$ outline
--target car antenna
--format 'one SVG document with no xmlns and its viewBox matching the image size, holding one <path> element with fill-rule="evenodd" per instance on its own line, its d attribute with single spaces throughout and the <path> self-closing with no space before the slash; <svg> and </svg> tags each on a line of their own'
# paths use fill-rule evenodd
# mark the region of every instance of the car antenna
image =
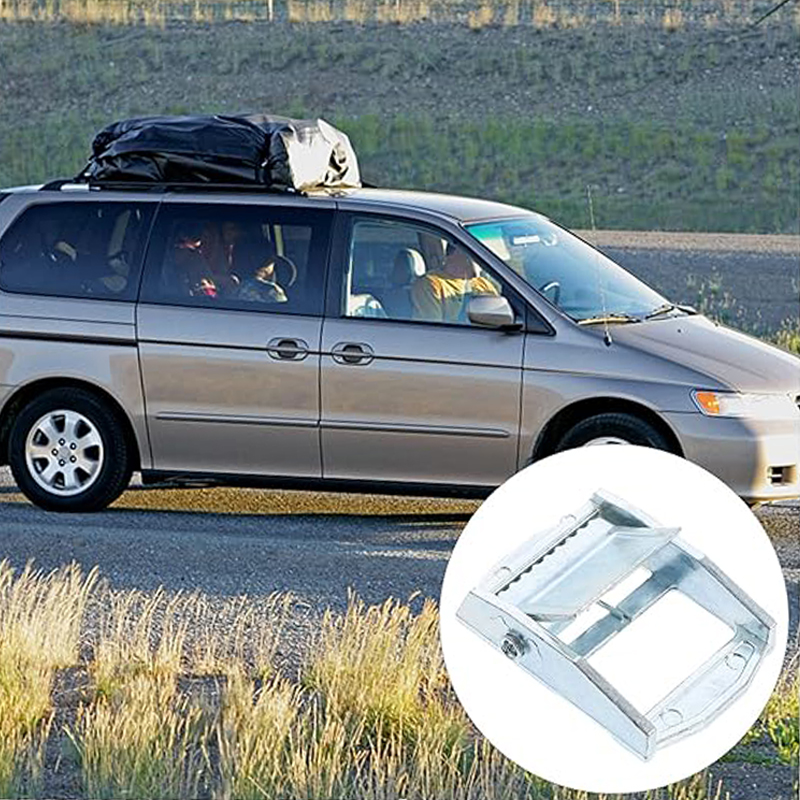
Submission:
<svg viewBox="0 0 800 800">
<path fill-rule="evenodd" d="M 600 273 L 600 269 L 595 269 L 595 277 L 597 281 L 598 290 L 601 298 L 603 321 L 603 340 L 606 346 L 610 347 L 613 342 L 610 331 L 605 294 L 602 284 L 599 277 Z M 591 185 L 586 183 L 587 200 L 590 220 L 591 230 L 596 231 Z M 595 265 L 597 266 L 599 255 L 595 248 Z"/>
<path fill-rule="evenodd" d="M 611 336 L 605 298 L 605 293 L 601 283 L 599 281 L 598 283 L 600 290 L 601 298 L 603 309 L 602 311 L 604 319 L 603 324 L 604 325 L 603 340 L 606 346 L 609 347 L 614 343 Z M 595 262 L 597 264 L 598 259 L 596 255 Z M 599 270 L 597 270 L 598 274 Z"/>
</svg>

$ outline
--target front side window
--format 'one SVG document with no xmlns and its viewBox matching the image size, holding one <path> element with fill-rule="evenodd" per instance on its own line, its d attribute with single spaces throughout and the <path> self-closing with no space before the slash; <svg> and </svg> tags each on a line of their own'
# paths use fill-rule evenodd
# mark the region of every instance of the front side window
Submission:
<svg viewBox="0 0 800 800">
<path fill-rule="evenodd" d="M 681 312 L 663 297 L 605 256 L 576 237 L 543 217 L 532 213 L 524 217 L 468 225 L 466 230 L 503 260 L 530 285 L 579 323 L 590 323 L 596 321 L 638 321 L 656 312 Z"/>
<path fill-rule="evenodd" d="M 352 226 L 342 296 L 342 315 L 349 317 L 368 317 L 395 320 L 470 325 L 467 310 L 470 298 L 479 295 L 500 295 L 505 292 L 502 283 L 474 259 L 465 248 L 440 231 L 410 223 L 385 220 L 356 220 Z"/>
<path fill-rule="evenodd" d="M 110 202 L 70 202 L 37 204 L 27 208 L 11 226 L 0 241 L 0 287 L 5 291 L 69 297 L 123 300 L 133 300 L 136 296 L 141 262 L 152 215 L 153 204 Z"/>
<path fill-rule="evenodd" d="M 278 208 L 263 205 L 243 206 L 223 204 L 204 205 L 187 203 L 170 205 L 159 212 L 148 255 L 142 301 L 149 302 L 241 310 L 258 310 L 294 314 L 320 315 L 330 216 L 326 211 Z"/>
</svg>

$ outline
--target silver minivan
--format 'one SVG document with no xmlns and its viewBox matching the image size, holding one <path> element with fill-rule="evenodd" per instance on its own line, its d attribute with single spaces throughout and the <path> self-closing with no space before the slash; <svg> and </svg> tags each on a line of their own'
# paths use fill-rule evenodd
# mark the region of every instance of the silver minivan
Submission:
<svg viewBox="0 0 800 800">
<path fill-rule="evenodd" d="M 0 463 L 8 463 L 26 497 L 47 510 L 86 511 L 104 508 L 125 489 L 135 469 L 145 482 L 192 482 L 407 493 L 484 495 L 528 462 L 569 447 L 608 443 L 634 443 L 673 451 L 712 471 L 750 503 L 800 496 L 800 359 L 672 303 L 575 236 L 538 214 L 499 203 L 443 195 L 372 189 L 295 194 L 225 188 L 188 190 L 181 186 L 99 187 L 56 182 L 0 192 Z"/>
</svg>

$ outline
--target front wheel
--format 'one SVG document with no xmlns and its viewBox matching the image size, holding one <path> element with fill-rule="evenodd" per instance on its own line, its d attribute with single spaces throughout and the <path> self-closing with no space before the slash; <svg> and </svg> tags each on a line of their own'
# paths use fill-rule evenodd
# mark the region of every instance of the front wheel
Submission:
<svg viewBox="0 0 800 800">
<path fill-rule="evenodd" d="M 92 394 L 80 389 L 66 387 L 47 391 L 24 407 L 15 419 L 9 438 L 9 465 L 19 488 L 31 502 L 47 510 L 77 512 L 95 511 L 104 508 L 119 496 L 127 486 L 132 472 L 130 448 L 118 417 L 108 405 Z"/>
<path fill-rule="evenodd" d="M 659 430 L 649 423 L 631 414 L 610 412 L 598 414 L 582 420 L 566 431 L 556 445 L 555 453 L 577 447 L 607 444 L 630 444 L 651 447 L 671 452 L 670 442 Z"/>
</svg>

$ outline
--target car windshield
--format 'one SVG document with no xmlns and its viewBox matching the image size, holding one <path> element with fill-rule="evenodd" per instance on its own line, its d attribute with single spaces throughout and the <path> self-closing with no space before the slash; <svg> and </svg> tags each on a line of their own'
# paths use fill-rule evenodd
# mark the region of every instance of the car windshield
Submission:
<svg viewBox="0 0 800 800">
<path fill-rule="evenodd" d="M 466 230 L 503 260 L 528 283 L 569 316 L 580 323 L 605 322 L 637 322 L 654 315 L 680 310 L 614 262 L 572 234 L 539 215 L 532 213 L 523 217 L 467 225 Z"/>
</svg>

